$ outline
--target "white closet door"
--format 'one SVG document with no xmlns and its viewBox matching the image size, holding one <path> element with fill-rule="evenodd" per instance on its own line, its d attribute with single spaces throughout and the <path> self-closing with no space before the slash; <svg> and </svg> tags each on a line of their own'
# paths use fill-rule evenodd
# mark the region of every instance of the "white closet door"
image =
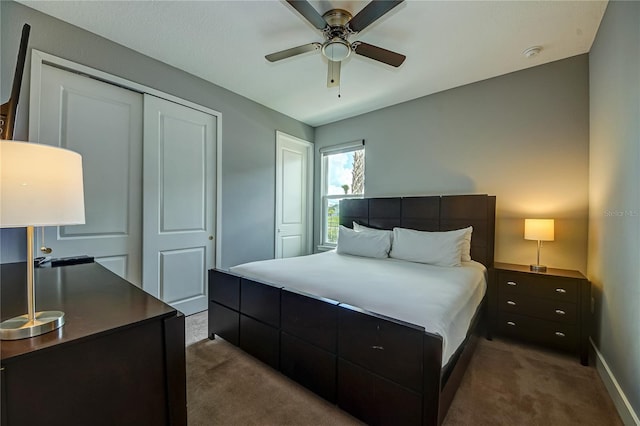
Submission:
<svg viewBox="0 0 640 426">
<path fill-rule="evenodd" d="M 187 315 L 207 309 L 207 271 L 214 266 L 214 240 L 216 185 L 215 181 L 217 117 L 149 95 L 144 95 L 144 157 L 143 161 L 144 179 L 143 203 L 144 209 L 143 240 L 143 286 L 144 290 L 178 309 Z"/>
<path fill-rule="evenodd" d="M 138 93 L 48 65 L 42 65 L 41 85 L 31 90 L 40 90 L 39 102 L 32 103 L 30 111 L 37 113 L 36 131 L 31 131 L 32 141 L 63 147 L 80 153 L 83 158 L 86 224 L 81 225 L 47 228 L 45 232 L 46 242 L 53 250 L 52 257 L 64 257 L 85 254 L 95 257 L 97 261 L 134 284 L 141 286 L 141 190 L 142 138 L 142 95 Z"/>
<path fill-rule="evenodd" d="M 276 140 L 276 225 L 275 258 L 285 258 L 311 254 L 312 192 L 313 144 L 295 137 L 277 131 Z"/>
</svg>

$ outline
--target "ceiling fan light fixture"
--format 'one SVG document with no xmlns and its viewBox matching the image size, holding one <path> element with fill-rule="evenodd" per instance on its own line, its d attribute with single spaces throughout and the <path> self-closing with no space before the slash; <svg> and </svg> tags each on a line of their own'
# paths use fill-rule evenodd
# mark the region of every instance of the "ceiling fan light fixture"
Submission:
<svg viewBox="0 0 640 426">
<path fill-rule="evenodd" d="M 351 47 L 348 42 L 340 38 L 336 37 L 325 42 L 322 47 L 322 54 L 330 60 L 335 62 L 339 62 L 345 59 L 350 55 L 351 51 Z"/>
</svg>

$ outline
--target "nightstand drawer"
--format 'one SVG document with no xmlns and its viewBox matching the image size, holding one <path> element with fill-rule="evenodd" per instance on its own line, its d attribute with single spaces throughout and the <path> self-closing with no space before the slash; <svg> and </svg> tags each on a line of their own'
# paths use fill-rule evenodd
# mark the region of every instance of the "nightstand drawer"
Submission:
<svg viewBox="0 0 640 426">
<path fill-rule="evenodd" d="M 500 271 L 498 275 L 498 290 L 499 294 L 507 293 L 514 293 L 527 294 L 536 297 L 558 300 L 573 303 L 577 303 L 578 289 L 578 284 L 576 280 L 568 278 L 546 276 L 542 274 L 528 274 L 505 271 Z"/>
<path fill-rule="evenodd" d="M 577 349 L 578 335 L 578 330 L 576 326 L 564 324 L 507 313 L 501 312 L 498 317 L 498 329 L 503 335 L 538 343 L 546 346 L 568 351 L 573 351 Z"/>
<path fill-rule="evenodd" d="M 498 298 L 498 311 L 512 313 L 569 324 L 576 324 L 578 316 L 576 304 L 554 300 L 537 298 L 524 294 L 513 292 L 501 292 Z"/>
</svg>

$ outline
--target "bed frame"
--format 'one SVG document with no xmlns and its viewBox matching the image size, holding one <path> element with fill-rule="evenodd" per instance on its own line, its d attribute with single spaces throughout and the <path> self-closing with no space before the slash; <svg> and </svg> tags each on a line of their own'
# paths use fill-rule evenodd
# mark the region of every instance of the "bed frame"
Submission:
<svg viewBox="0 0 640 426">
<path fill-rule="evenodd" d="M 289 289 L 275 283 L 257 282 L 220 270 L 209 270 L 209 338 L 219 336 L 288 376 L 368 424 L 438 425 L 442 423 L 470 360 L 483 322 L 485 301 L 478 308 L 466 339 L 446 365 L 442 367 L 442 338 L 418 326 L 342 303 Z M 473 226 L 471 257 L 489 268 L 493 265 L 495 214 L 495 197 L 484 195 L 443 196 L 349 199 L 340 202 L 340 224 L 351 228 L 353 222 L 380 229 L 399 227 L 430 231 L 444 231 Z"/>
</svg>

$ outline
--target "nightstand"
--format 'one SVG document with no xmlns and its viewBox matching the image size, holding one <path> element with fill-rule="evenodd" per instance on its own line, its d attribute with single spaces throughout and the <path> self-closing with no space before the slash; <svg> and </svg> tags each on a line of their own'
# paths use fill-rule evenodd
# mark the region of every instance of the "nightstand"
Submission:
<svg viewBox="0 0 640 426">
<path fill-rule="evenodd" d="M 588 365 L 588 345 L 590 317 L 590 282 L 578 271 L 549 268 L 546 273 L 531 272 L 529 266 L 503 263 L 495 263 L 490 272 L 488 295 L 489 322 L 488 327 L 488 338 L 495 334 L 531 342 L 555 349 L 579 355 L 582 365 Z"/>
</svg>

